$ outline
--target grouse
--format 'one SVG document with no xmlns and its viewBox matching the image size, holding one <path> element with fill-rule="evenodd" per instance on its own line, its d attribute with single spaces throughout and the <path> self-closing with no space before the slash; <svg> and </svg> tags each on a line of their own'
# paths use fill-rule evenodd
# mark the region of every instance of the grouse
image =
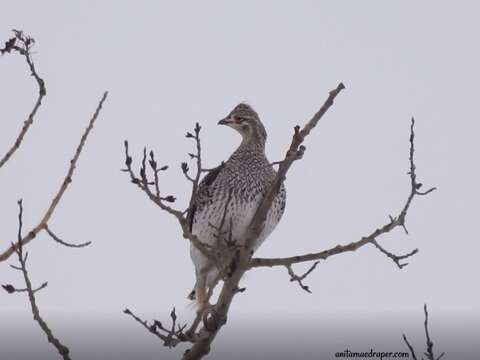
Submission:
<svg viewBox="0 0 480 360">
<path fill-rule="evenodd" d="M 190 217 L 190 230 L 203 243 L 213 250 L 217 250 L 217 259 L 216 263 L 202 254 L 198 248 L 191 244 L 190 255 L 195 267 L 196 279 L 195 286 L 189 296 L 191 300 L 195 299 L 200 310 L 208 303 L 209 295 L 222 276 L 220 269 L 229 265 L 233 257 L 233 251 L 223 251 L 245 245 L 245 235 L 248 227 L 261 201 L 268 191 L 276 175 L 275 171 L 265 155 L 266 131 L 255 110 L 249 105 L 242 103 L 234 108 L 228 116 L 218 122 L 219 125 L 226 125 L 236 130 L 242 137 L 242 142 L 227 161 L 209 172 L 202 180 L 194 197 Z M 274 229 L 282 217 L 285 208 L 286 192 L 283 185 L 275 198 L 267 216 L 264 228 L 254 245 L 255 251 Z"/>
</svg>

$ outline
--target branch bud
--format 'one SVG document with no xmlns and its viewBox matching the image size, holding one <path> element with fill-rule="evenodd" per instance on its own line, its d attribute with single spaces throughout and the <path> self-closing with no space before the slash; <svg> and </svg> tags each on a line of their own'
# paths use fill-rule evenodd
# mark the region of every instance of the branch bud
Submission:
<svg viewBox="0 0 480 360">
<path fill-rule="evenodd" d="M 201 129 L 201 127 L 198 122 L 195 124 L 195 128 L 194 129 L 197 136 L 198 136 L 199 133 Z"/>
<path fill-rule="evenodd" d="M 5 284 L 7 285 L 1 285 L 7 293 L 11 294 L 15 292 L 15 288 L 14 286 L 10 284 Z"/>
<path fill-rule="evenodd" d="M 170 315 L 173 321 L 175 322 L 177 318 L 175 311 L 175 307 L 174 307 Z"/>
</svg>

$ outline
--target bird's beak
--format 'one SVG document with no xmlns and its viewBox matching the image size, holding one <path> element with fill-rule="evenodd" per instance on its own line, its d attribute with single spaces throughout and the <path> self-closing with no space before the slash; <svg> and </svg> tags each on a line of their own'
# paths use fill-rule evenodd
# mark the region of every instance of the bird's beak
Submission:
<svg viewBox="0 0 480 360">
<path fill-rule="evenodd" d="M 231 123 L 233 121 L 228 118 L 223 118 L 225 119 L 221 119 L 218 123 L 218 125 L 227 125 Z"/>
</svg>

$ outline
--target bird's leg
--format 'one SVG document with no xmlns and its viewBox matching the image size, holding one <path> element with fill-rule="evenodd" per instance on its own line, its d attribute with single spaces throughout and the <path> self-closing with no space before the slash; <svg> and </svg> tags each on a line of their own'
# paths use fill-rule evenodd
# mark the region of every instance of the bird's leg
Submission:
<svg viewBox="0 0 480 360">
<path fill-rule="evenodd" d="M 207 330 L 212 331 L 216 330 L 221 322 L 227 320 L 222 320 L 218 315 L 215 309 L 215 306 L 209 303 L 209 301 L 213 294 L 214 289 L 218 283 L 222 278 L 222 272 L 219 270 L 215 278 L 213 278 L 213 281 L 210 281 L 208 286 L 207 301 L 202 313 L 202 318 L 204 326 Z"/>
<path fill-rule="evenodd" d="M 195 291 L 195 296 L 197 308 L 197 314 L 198 312 L 202 313 L 204 309 L 208 304 L 208 302 L 209 298 L 208 298 L 205 284 L 201 285 L 203 286 L 196 286 Z"/>
<path fill-rule="evenodd" d="M 203 271 L 197 272 L 197 279 L 194 288 L 189 296 L 190 299 L 195 300 L 196 310 L 196 317 L 192 323 L 189 329 L 185 333 L 188 338 L 193 338 L 196 330 L 199 324 L 202 319 L 204 310 L 207 306 L 209 297 L 207 297 L 206 286 L 206 272 L 204 268 Z"/>
<path fill-rule="evenodd" d="M 212 290 L 211 284 L 206 284 L 211 282 L 208 280 L 209 274 L 214 267 L 211 263 L 197 273 L 197 278 L 195 286 L 195 297 L 197 308 L 197 314 L 202 314 L 205 308 L 209 307 L 209 300 L 212 294 Z"/>
<path fill-rule="evenodd" d="M 214 311 L 214 306 L 210 304 L 207 299 L 207 301 L 202 309 L 197 309 L 197 314 L 194 320 L 189 328 L 185 333 L 186 336 L 192 339 L 195 339 L 195 333 L 201 321 L 202 321 L 207 329 L 210 330 L 215 327 L 218 322 L 215 310 Z"/>
<path fill-rule="evenodd" d="M 213 292 L 216 286 L 221 278 L 220 273 L 219 273 L 213 282 L 213 283 L 208 286 L 207 299 L 207 301 L 209 301 L 213 294 Z"/>
<path fill-rule="evenodd" d="M 199 325 L 201 320 L 202 320 L 202 314 L 197 312 L 197 316 L 196 317 L 189 328 L 185 333 L 186 336 L 193 339 L 198 326 Z"/>
</svg>

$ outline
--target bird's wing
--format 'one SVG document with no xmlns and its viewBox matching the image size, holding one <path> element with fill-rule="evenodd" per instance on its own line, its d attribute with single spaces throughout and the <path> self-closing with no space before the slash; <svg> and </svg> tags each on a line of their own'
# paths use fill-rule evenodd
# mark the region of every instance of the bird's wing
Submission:
<svg viewBox="0 0 480 360">
<path fill-rule="evenodd" d="M 194 201 L 190 210 L 191 213 L 189 215 L 190 221 L 189 228 L 192 232 L 193 220 L 194 222 L 195 213 L 199 205 L 201 205 L 204 201 L 210 197 L 209 189 L 213 184 L 217 178 L 219 174 L 224 167 L 226 162 L 222 162 L 219 166 L 209 171 L 205 177 L 204 177 L 200 183 L 197 191 L 194 197 Z"/>
</svg>

